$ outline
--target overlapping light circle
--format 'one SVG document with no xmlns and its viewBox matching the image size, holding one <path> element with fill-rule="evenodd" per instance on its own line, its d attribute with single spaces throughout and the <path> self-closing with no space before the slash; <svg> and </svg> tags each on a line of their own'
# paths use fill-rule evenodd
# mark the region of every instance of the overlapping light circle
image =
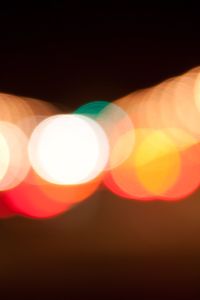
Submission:
<svg viewBox="0 0 200 300">
<path fill-rule="evenodd" d="M 8 145 L 4 136 L 0 132 L 0 182 L 3 179 L 7 171 L 9 164 L 10 158 L 10 154 Z"/>
<path fill-rule="evenodd" d="M 103 101 L 94 101 L 81 106 L 74 113 L 88 116 L 98 122 L 105 132 L 107 136 L 109 142 L 110 148 L 110 155 L 108 163 L 105 169 L 107 170 L 115 168 L 128 158 L 134 147 L 135 141 L 135 137 L 133 129 L 134 127 L 134 123 L 126 112 L 116 104 Z M 131 139 L 128 140 L 125 147 L 118 143 L 120 139 L 123 135 L 123 141 L 125 146 L 125 137 L 130 131 L 132 132 Z"/>
<path fill-rule="evenodd" d="M 37 175 L 31 170 L 28 175 L 28 181 L 21 182 L 20 184 L 13 189 L 9 190 L 5 193 L 4 198 L 7 204 L 10 208 L 15 214 L 19 214 L 27 217 L 38 218 L 47 218 L 55 216 L 67 210 L 71 206 L 67 203 L 58 202 L 53 199 L 42 193 L 41 189 L 37 187 L 36 180 Z"/>
<path fill-rule="evenodd" d="M 84 116 L 72 115 L 57 115 L 46 119 L 36 127 L 30 139 L 29 146 L 29 154 L 30 160 L 35 171 L 45 180 L 55 184 L 68 185 L 79 184 L 87 182 L 93 179 L 100 174 L 108 161 L 109 149 L 108 141 L 104 132 L 98 124 L 91 119 Z"/>
<path fill-rule="evenodd" d="M 30 165 L 28 158 L 27 151 L 27 139 L 24 133 L 18 127 L 13 124 L 6 122 L 0 122 L 0 134 L 1 158 L 0 156 L 1 162 L 1 172 L 3 171 L 3 177 L 1 173 L 0 187 L 1 191 L 10 189 L 16 186 L 23 181 L 29 171 Z"/>
<path fill-rule="evenodd" d="M 116 195 L 122 191 L 127 194 L 127 198 L 142 200 L 149 200 L 156 197 L 162 198 L 166 192 L 174 185 L 180 172 L 180 157 L 178 149 L 170 138 L 161 130 L 137 129 L 136 132 L 136 144 L 134 150 L 126 161 L 117 168 L 110 172 L 112 177 L 112 183 L 111 182 L 109 177 L 105 179 L 105 183 L 108 187 L 112 184 L 111 189 L 114 189 L 113 182 L 120 189 L 116 189 Z"/>
<path fill-rule="evenodd" d="M 173 201 L 185 198 L 199 188 L 200 178 L 200 68 L 198 67 L 179 76 L 168 79 L 156 86 L 134 92 L 112 103 L 105 101 L 93 101 L 81 106 L 71 114 L 64 114 L 53 105 L 41 100 L 0 93 L 0 212 L 0 217 L 7 217 L 17 214 L 34 218 L 43 218 L 52 217 L 67 211 L 77 204 L 91 196 L 102 184 L 112 192 L 123 198 L 144 201 L 156 200 Z"/>
</svg>

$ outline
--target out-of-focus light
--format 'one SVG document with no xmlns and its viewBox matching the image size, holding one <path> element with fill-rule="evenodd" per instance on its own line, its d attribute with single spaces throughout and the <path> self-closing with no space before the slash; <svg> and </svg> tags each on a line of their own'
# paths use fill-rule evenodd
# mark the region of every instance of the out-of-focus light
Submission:
<svg viewBox="0 0 200 300">
<path fill-rule="evenodd" d="M 152 195 L 149 191 L 145 189 L 143 185 L 140 181 L 137 175 L 135 167 L 135 163 L 134 159 L 138 146 L 144 138 L 150 131 L 146 129 L 138 129 L 132 133 L 136 136 L 136 142 L 135 146 L 128 159 L 116 168 L 110 171 L 110 178 L 105 178 L 105 183 L 108 188 L 110 187 L 112 191 L 121 196 L 125 196 L 126 198 L 138 200 L 152 200 Z M 131 137 L 132 132 L 129 132 L 129 140 Z"/>
<path fill-rule="evenodd" d="M 88 103 L 80 107 L 72 114 L 58 115 L 59 111 L 52 105 L 44 101 L 0 93 L 0 189 L 1 193 L 0 212 L 0 218 L 10 216 L 14 213 L 36 218 L 44 218 L 51 217 L 68 210 L 74 205 L 84 200 L 95 192 L 103 179 L 104 185 L 114 193 L 124 198 L 139 200 L 162 200 L 175 201 L 187 197 L 199 187 L 200 179 L 200 67 L 191 70 L 180 76 L 168 79 L 156 86 L 134 92 L 112 103 L 105 101 L 96 101 Z M 30 137 L 28 145 L 26 139 Z M 30 171 L 30 162 L 33 167 Z"/>
<path fill-rule="evenodd" d="M 40 120 L 45 118 L 45 117 L 53 115 L 58 113 L 58 109 L 53 105 L 49 103 L 42 100 L 24 97 L 13 95 L 2 93 L 0 93 L 0 108 L 1 106 L 0 115 L 0 121 L 5 121 L 13 124 L 20 128 L 27 136 L 29 136 L 38 123 L 38 116 Z"/>
<path fill-rule="evenodd" d="M 88 117 L 96 119 L 101 113 L 110 103 L 108 101 L 98 100 L 100 101 L 96 101 L 90 102 L 80 106 L 78 109 L 76 109 L 74 113 L 77 114 L 88 116 Z"/>
<path fill-rule="evenodd" d="M 172 103 L 172 97 L 174 81 L 170 78 L 156 86 L 151 88 L 145 99 L 145 103 L 143 105 L 143 114 L 140 114 L 142 119 L 143 119 L 143 126 L 147 128 L 157 129 L 172 127 L 176 125 L 177 125 L 177 120 L 174 116 L 174 111 Z M 176 122 L 174 125 L 174 121 Z"/>
<path fill-rule="evenodd" d="M 194 85 L 194 98 L 196 107 L 199 113 L 200 113 L 200 68 L 199 71 L 196 77 L 196 79 Z"/>
<path fill-rule="evenodd" d="M 49 218 L 57 215 L 67 211 L 70 207 L 69 203 L 59 202 L 54 200 L 43 193 L 41 189 L 38 188 L 37 181 L 37 175 L 31 170 L 28 175 L 28 179 L 22 182 L 14 188 L 5 192 L 4 197 L 6 203 L 11 210 L 17 214 L 33 218 Z"/>
<path fill-rule="evenodd" d="M 134 164 L 137 176 L 144 187 L 146 189 L 154 195 L 157 196 L 161 196 L 171 187 L 175 184 L 180 173 L 181 164 L 179 151 L 176 146 L 173 142 L 165 133 L 160 130 L 155 130 L 147 136 L 140 144 L 137 149 L 135 153 L 134 160 Z"/>
<path fill-rule="evenodd" d="M 181 171 L 179 175 L 175 184 L 167 191 L 165 193 L 162 198 L 164 200 L 172 201 L 176 200 L 180 200 L 185 198 L 190 195 L 199 187 L 200 181 L 200 159 L 199 161 L 200 153 L 200 145 L 198 142 L 197 144 L 193 144 L 191 145 L 187 148 L 183 149 L 180 151 L 181 161 Z"/>
<path fill-rule="evenodd" d="M 111 103 L 102 110 L 97 119 L 99 123 L 103 128 L 107 135 L 109 141 L 110 147 L 110 158 L 107 166 L 107 170 L 115 168 L 125 161 L 129 156 L 133 150 L 135 142 L 134 126 L 132 122 L 127 113 L 115 104 Z M 123 136 L 123 144 L 120 144 L 119 141 Z M 131 132 L 131 135 L 128 134 Z"/>
<path fill-rule="evenodd" d="M 87 182 L 98 176 L 103 170 L 108 160 L 109 154 L 109 147 L 106 135 L 100 126 L 94 121 L 88 117 L 77 115 L 57 115 L 46 119 L 36 127 L 31 136 L 28 149 L 31 163 L 35 171 L 43 178 L 51 183 L 63 185 L 79 184 Z"/>
<path fill-rule="evenodd" d="M 0 122 L 0 137 L 4 137 L 0 139 L 2 147 L 0 153 L 0 160 L 2 167 L 1 172 L 3 172 L 4 174 L 1 173 L 0 188 L 1 191 L 13 188 L 14 187 L 24 180 L 29 170 L 30 165 L 29 163 L 27 151 L 27 139 L 25 135 L 18 127 L 13 124 L 6 122 Z M 6 140 L 6 145 L 5 143 Z"/>
<path fill-rule="evenodd" d="M 4 193 L 5 201 L 10 209 L 16 213 L 34 218 L 47 218 L 52 217 L 69 210 L 72 206 L 79 203 L 84 200 L 90 196 L 96 191 L 99 186 L 101 182 L 101 176 L 92 181 L 79 185 L 57 185 L 47 182 L 40 177 L 31 169 L 28 175 L 24 181 L 19 185 L 13 189 L 9 190 Z"/>
<path fill-rule="evenodd" d="M 112 178 L 105 178 L 105 182 L 106 186 L 110 186 L 111 190 L 116 190 L 116 194 L 129 198 L 140 200 L 144 200 L 161 199 L 165 192 L 175 184 L 180 172 L 180 154 L 174 143 L 171 141 L 169 137 L 159 130 L 141 129 L 136 129 L 136 144 L 131 156 L 122 164 L 110 172 Z"/>
<path fill-rule="evenodd" d="M 149 96 L 152 92 L 152 88 L 147 88 L 149 89 L 143 89 L 132 93 L 126 96 L 115 101 L 114 104 L 121 108 L 124 112 L 126 112 L 131 120 L 134 124 L 135 128 L 148 128 L 148 127 L 144 125 L 144 109 L 146 105 L 146 102 Z"/>
<path fill-rule="evenodd" d="M 0 131 L 0 183 L 1 181 L 5 175 L 9 166 L 10 156 L 9 148 L 5 138 L 4 137 Z"/>
<path fill-rule="evenodd" d="M 76 113 L 80 113 L 90 117 L 96 120 L 101 126 L 104 130 L 107 136 L 109 142 L 110 148 L 110 158 L 108 163 L 106 167 L 107 170 L 115 168 L 128 158 L 134 146 L 135 141 L 134 132 L 134 126 L 132 121 L 129 116 L 122 108 L 115 104 L 104 101 L 94 101 L 79 107 L 80 108 L 74 112 Z M 123 142 L 123 148 L 118 142 L 120 138 L 130 131 L 132 132 L 131 137 L 125 147 L 125 139 Z"/>
<path fill-rule="evenodd" d="M 189 72 L 186 74 L 178 77 L 176 81 L 176 85 L 174 95 L 174 110 L 176 113 L 176 117 L 179 122 L 182 129 L 186 130 L 188 134 L 190 134 L 199 139 L 200 137 L 200 113 L 197 108 L 195 101 L 194 87 L 197 74 L 192 72 L 190 74 Z"/>
<path fill-rule="evenodd" d="M 13 217 L 15 214 L 11 208 L 6 202 L 4 198 L 4 194 L 2 193 L 1 192 L 0 199 L 0 217 L 1 219 Z"/>
<path fill-rule="evenodd" d="M 75 204 L 80 202 L 84 200 L 93 194 L 97 189 L 100 185 L 102 181 L 102 177 L 101 175 L 90 181 L 81 184 L 73 185 L 59 185 L 47 182 L 47 181 L 38 176 L 34 173 L 34 183 L 43 194 L 54 201 L 58 202 L 62 202 L 66 204 Z M 28 183 L 32 184 L 32 180 Z M 28 177 L 26 181 L 27 183 L 29 179 L 28 180 Z"/>
<path fill-rule="evenodd" d="M 103 181 L 106 188 L 112 192 L 113 193 L 120 197 L 128 199 L 133 199 L 133 196 L 127 193 L 120 188 L 114 180 L 112 176 L 112 172 L 111 171 L 107 171 L 104 176 L 104 181 Z"/>
<path fill-rule="evenodd" d="M 45 101 L 26 97 L 21 97 L 23 101 L 24 105 L 28 106 L 28 110 L 25 116 L 21 117 L 17 124 L 25 133 L 29 138 L 30 136 L 37 125 L 43 120 L 48 117 L 59 113 L 58 109 L 53 105 L 52 104 Z"/>
</svg>

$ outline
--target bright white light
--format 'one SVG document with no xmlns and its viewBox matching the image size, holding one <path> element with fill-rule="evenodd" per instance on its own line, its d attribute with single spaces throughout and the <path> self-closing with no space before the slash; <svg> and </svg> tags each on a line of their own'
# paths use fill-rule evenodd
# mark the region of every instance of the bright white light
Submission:
<svg viewBox="0 0 200 300">
<path fill-rule="evenodd" d="M 43 121 L 36 127 L 31 136 L 28 149 L 29 153 L 29 157 L 33 168 L 43 179 L 52 183 L 63 185 L 78 184 L 87 182 L 99 175 L 99 174 L 104 168 L 108 160 L 109 152 L 108 140 L 102 128 L 94 121 L 88 117 L 77 115 L 57 115 L 48 118 Z"/>
</svg>

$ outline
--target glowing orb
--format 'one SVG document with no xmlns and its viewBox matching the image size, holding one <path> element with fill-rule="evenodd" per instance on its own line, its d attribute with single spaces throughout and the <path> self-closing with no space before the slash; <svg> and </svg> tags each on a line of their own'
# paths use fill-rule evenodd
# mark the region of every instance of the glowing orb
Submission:
<svg viewBox="0 0 200 300">
<path fill-rule="evenodd" d="M 108 163 L 105 170 L 113 169 L 119 165 L 128 158 L 131 153 L 135 143 L 135 137 L 133 133 L 134 126 L 132 121 L 129 116 L 121 107 L 116 104 L 103 101 L 95 101 L 83 105 L 76 110 L 75 113 L 84 115 L 88 116 L 98 122 L 105 132 L 107 136 L 109 142 L 110 148 L 110 158 Z M 127 134 L 131 131 L 132 133 L 132 138 L 127 141 L 126 146 L 124 137 L 123 145 L 118 142 L 123 135 Z"/>
<path fill-rule="evenodd" d="M 52 183 L 62 185 L 71 185 L 85 183 L 97 177 L 102 171 L 107 163 L 109 154 L 109 145 L 106 135 L 101 127 L 93 120 L 87 117 L 78 115 L 56 115 L 46 119 L 36 127 L 31 136 L 28 149 L 30 161 L 34 170 L 45 180 Z"/>
<path fill-rule="evenodd" d="M 7 203 L 5 199 L 5 195 L 2 193 L 0 196 L 0 218 L 2 219 L 6 218 L 10 218 L 14 216 L 15 214 L 15 213 L 12 209 Z"/>
<path fill-rule="evenodd" d="M 42 193 L 42 192 L 37 185 L 36 181 L 37 179 L 37 175 L 31 169 L 28 175 L 29 179 L 22 182 L 14 188 L 5 192 L 4 193 L 4 200 L 7 205 L 10 209 L 12 211 L 17 214 L 28 217 L 35 218 L 48 218 L 53 217 L 66 211 L 71 208 L 69 204 L 68 204 L 55 201 Z"/>
<path fill-rule="evenodd" d="M 133 137 L 131 136 L 136 134 L 136 145 L 128 159 L 121 164 L 121 165 L 107 173 L 104 179 L 104 184 L 113 192 L 118 195 L 129 199 L 142 200 L 152 200 L 152 193 L 144 187 L 143 183 L 139 179 L 136 172 L 135 160 L 135 156 L 137 152 L 138 147 L 142 142 L 146 136 L 152 132 L 148 129 L 136 129 L 138 130 L 129 133 L 129 141 Z M 127 138 L 124 140 L 127 141 Z M 125 144 L 124 146 L 126 146 L 126 142 Z"/>
<path fill-rule="evenodd" d="M 10 154 L 8 145 L 4 136 L 0 133 L 0 182 L 5 175 L 7 171 L 9 164 L 10 158 Z"/>
<path fill-rule="evenodd" d="M 101 113 L 110 103 L 107 101 L 92 101 L 94 102 L 90 102 L 81 106 L 76 110 L 75 111 L 76 114 L 79 114 L 87 116 L 93 118 L 97 118 Z"/>
<path fill-rule="evenodd" d="M 18 185 L 22 181 L 23 181 L 27 174 L 30 166 L 27 153 L 27 139 L 24 133 L 18 127 L 13 124 L 6 122 L 1 121 L 0 124 L 0 169 L 1 167 L 0 174 L 0 189 L 1 191 L 10 189 Z"/>
<path fill-rule="evenodd" d="M 77 204 L 93 194 L 96 190 L 101 182 L 101 178 L 97 178 L 94 180 L 84 184 L 78 185 L 70 185 L 66 186 L 62 185 L 56 185 L 45 181 L 40 177 L 31 169 L 27 176 L 23 182 L 13 189 L 4 192 L 4 201 L 5 203 L 3 207 L 1 201 L 0 205 L 0 218 L 5 212 L 9 213 L 5 210 L 5 205 L 7 205 L 9 209 L 17 214 L 34 218 L 49 218 L 68 211 L 75 204 Z"/>
<path fill-rule="evenodd" d="M 175 184 L 180 173 L 181 164 L 179 151 L 176 146 L 173 142 L 163 131 L 159 130 L 155 130 L 146 137 L 139 146 L 135 154 L 134 162 L 136 173 L 140 181 L 144 187 L 154 195 L 162 195 L 171 187 Z"/>
<path fill-rule="evenodd" d="M 143 200 L 161 199 L 167 190 L 171 188 L 175 184 L 180 173 L 181 162 L 180 159 L 180 154 L 175 144 L 161 130 L 137 129 L 136 132 L 136 144 L 131 156 L 122 164 L 110 172 L 110 178 L 108 177 L 104 181 L 105 185 L 112 190 L 123 197 L 132 199 Z"/>
</svg>

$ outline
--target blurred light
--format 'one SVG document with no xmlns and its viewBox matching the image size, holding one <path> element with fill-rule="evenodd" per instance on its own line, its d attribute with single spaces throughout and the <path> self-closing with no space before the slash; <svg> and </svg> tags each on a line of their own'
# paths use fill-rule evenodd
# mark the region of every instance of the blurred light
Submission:
<svg viewBox="0 0 200 300">
<path fill-rule="evenodd" d="M 11 208 L 11 207 L 8 206 L 4 198 L 4 194 L 2 193 L 1 192 L 0 199 L 0 217 L 1 219 L 8 218 L 15 216 L 15 214 Z"/>
<path fill-rule="evenodd" d="M 106 167 L 107 170 L 115 168 L 128 158 L 134 146 L 135 141 L 134 132 L 133 130 L 134 126 L 132 121 L 127 113 L 121 108 L 118 105 L 104 101 L 95 101 L 84 105 L 78 108 L 74 113 L 81 113 L 94 119 L 99 123 L 104 130 L 107 136 L 109 142 L 110 148 L 110 158 L 108 163 Z M 132 138 L 127 142 L 125 147 L 125 140 L 123 143 L 124 148 L 118 143 L 119 139 L 130 131 L 132 132 Z"/>
<path fill-rule="evenodd" d="M 52 184 L 47 182 L 40 177 L 31 169 L 25 181 L 13 189 L 9 190 L 4 193 L 5 201 L 12 211 L 13 210 L 16 214 L 20 214 L 34 218 L 47 218 L 55 216 L 68 210 L 74 205 L 84 200 L 90 196 L 96 191 L 99 186 L 101 182 L 101 178 L 99 177 L 92 181 L 84 184 L 78 185 L 69 185 L 65 186 Z"/>
<path fill-rule="evenodd" d="M 133 150 L 135 142 L 134 126 L 132 122 L 127 113 L 115 104 L 111 103 L 104 108 L 101 112 L 97 118 L 97 120 L 102 127 L 106 133 L 109 141 L 110 147 L 110 157 L 109 162 L 106 169 L 111 169 L 115 168 L 125 161 L 129 156 Z M 120 137 L 124 137 L 123 141 L 123 145 L 119 143 Z M 125 144 L 125 137 L 129 136 Z M 128 134 L 131 132 L 131 135 Z"/>
<path fill-rule="evenodd" d="M 4 197 L 5 201 L 12 211 L 13 211 L 17 214 L 33 218 L 47 218 L 55 216 L 66 211 L 70 208 L 69 204 L 63 202 L 59 202 L 55 201 L 51 198 L 46 195 L 38 188 L 37 183 L 37 175 L 31 170 L 28 175 L 28 180 L 21 183 L 13 189 L 9 190 L 4 193 Z"/>
<path fill-rule="evenodd" d="M 160 130 L 140 129 L 136 129 L 136 145 L 131 155 L 123 164 L 111 171 L 109 176 L 105 177 L 105 185 L 107 186 L 117 194 L 125 197 L 126 198 L 130 198 L 138 200 L 150 200 L 159 198 L 160 200 L 164 196 L 166 191 L 170 189 L 176 182 L 180 173 L 181 163 L 180 154 L 175 144 Z"/>
<path fill-rule="evenodd" d="M 152 92 L 152 88 L 147 88 L 149 89 L 141 89 L 115 101 L 114 104 L 115 104 L 128 114 L 129 117 L 134 124 L 135 128 L 146 128 L 148 127 L 144 125 L 144 106 L 148 97 Z"/>
<path fill-rule="evenodd" d="M 146 135 L 150 132 L 146 129 L 138 129 L 132 132 L 129 132 L 129 139 L 133 138 L 131 137 L 132 134 L 136 136 L 136 143 L 134 148 L 129 158 L 116 168 L 110 171 L 110 173 L 111 179 L 106 179 L 105 184 L 113 190 L 114 190 L 116 194 L 121 195 L 125 194 L 125 197 L 128 198 L 138 200 L 148 200 L 152 199 L 152 196 L 150 192 L 144 188 L 137 175 L 135 167 L 135 163 L 134 159 L 138 146 Z M 114 180 L 114 185 L 113 183 Z"/>
<path fill-rule="evenodd" d="M 5 138 L 4 137 L 0 131 L 0 183 L 1 181 L 5 175 L 9 166 L 10 158 L 10 154 L 8 145 Z"/>
<path fill-rule="evenodd" d="M 176 183 L 167 191 L 165 193 L 164 197 L 161 198 L 164 200 L 180 200 L 185 198 L 190 195 L 199 187 L 200 179 L 200 144 L 193 144 L 193 145 L 189 147 L 184 149 L 180 152 L 181 158 L 181 171 L 179 176 L 177 179 Z"/>
<path fill-rule="evenodd" d="M 197 108 L 195 101 L 194 87 L 197 74 L 193 72 L 189 73 L 189 72 L 184 75 L 180 76 L 177 78 L 176 83 L 174 94 L 174 111 L 176 112 L 177 120 L 179 120 L 180 126 L 182 129 L 186 130 L 188 134 L 190 134 L 199 139 L 200 137 L 200 113 Z"/>
<path fill-rule="evenodd" d="M 1 193 L 0 210 L 0 217 L 9 217 L 16 213 L 35 218 L 45 218 L 54 216 L 68 210 L 73 206 L 89 197 L 99 188 L 102 181 L 107 188 L 117 195 L 126 199 L 145 200 L 158 200 L 175 201 L 185 198 L 197 189 L 200 183 L 200 66 L 179 76 L 168 79 L 155 86 L 134 92 L 112 103 L 105 101 L 96 101 L 85 104 L 80 107 L 72 114 L 60 114 L 58 109 L 45 101 L 0 93 L 0 189 Z"/>
<path fill-rule="evenodd" d="M 96 119 L 101 113 L 110 103 L 108 101 L 104 101 L 100 100 L 99 101 L 95 101 L 87 103 L 81 106 L 77 109 L 76 109 L 74 113 L 77 114 L 84 115 L 94 119 Z"/>
<path fill-rule="evenodd" d="M 10 189 L 14 187 L 24 180 L 29 170 L 30 166 L 27 153 L 27 139 L 25 135 L 18 127 L 13 124 L 6 122 L 0 122 L 0 137 L 4 136 L 0 140 L 2 147 L 0 153 L 0 160 L 2 167 L 1 172 L 0 190 L 5 190 Z M 6 145 L 5 143 L 6 140 Z"/>
<path fill-rule="evenodd" d="M 103 170 L 108 160 L 109 152 L 109 148 L 107 139 L 105 133 L 97 123 L 88 117 L 75 115 L 57 115 L 46 119 L 35 128 L 29 142 L 29 155 L 31 163 L 35 171 L 43 178 L 51 183 L 64 185 L 77 184 L 87 182 L 98 176 Z"/>
<path fill-rule="evenodd" d="M 25 116 L 19 120 L 18 125 L 25 133 L 28 137 L 30 136 L 37 125 L 43 120 L 49 116 L 54 115 L 59 113 L 58 109 L 53 105 L 52 104 L 45 101 L 26 97 L 21 97 L 28 107 L 29 109 Z"/>
<path fill-rule="evenodd" d="M 111 171 L 107 171 L 105 174 L 104 179 L 104 186 L 107 188 L 113 193 L 119 196 L 120 197 L 122 197 L 128 199 L 133 199 L 133 197 L 129 194 L 123 191 L 117 184 L 114 180 L 112 176 L 112 175 Z"/>
<path fill-rule="evenodd" d="M 176 146 L 173 142 L 165 133 L 160 130 L 155 130 L 147 135 L 138 146 L 134 156 L 134 165 L 137 176 L 144 187 L 155 196 L 161 196 L 170 188 L 175 184 L 177 180 L 180 173 L 181 163 L 180 158 L 180 154 Z"/>
<path fill-rule="evenodd" d="M 84 200 L 90 196 L 96 191 L 100 184 L 102 180 L 102 179 L 101 175 L 92 180 L 81 184 L 73 185 L 59 185 L 51 183 L 48 182 L 43 179 L 35 174 L 34 179 L 35 184 L 36 184 L 38 189 L 46 196 L 54 201 L 69 204 L 73 204 L 78 203 Z"/>
</svg>

